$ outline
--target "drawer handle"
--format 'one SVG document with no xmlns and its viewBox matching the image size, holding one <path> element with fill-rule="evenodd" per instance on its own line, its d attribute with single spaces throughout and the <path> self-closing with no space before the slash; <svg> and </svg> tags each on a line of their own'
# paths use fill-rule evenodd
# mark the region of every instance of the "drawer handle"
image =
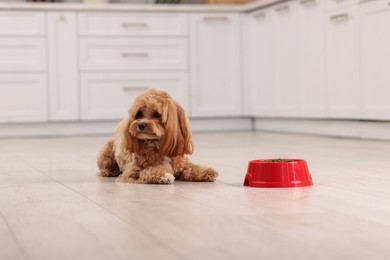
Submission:
<svg viewBox="0 0 390 260">
<path fill-rule="evenodd" d="M 289 10 L 290 9 L 288 5 L 284 5 L 286 6 L 277 7 L 275 10 L 278 12 L 285 12 Z"/>
<path fill-rule="evenodd" d="M 145 86 L 138 86 L 130 87 L 126 86 L 121 89 L 125 92 L 142 92 L 148 90 L 149 88 Z"/>
<path fill-rule="evenodd" d="M 303 0 L 299 2 L 303 5 L 313 4 L 317 1 L 315 0 Z"/>
<path fill-rule="evenodd" d="M 260 19 L 265 18 L 266 14 L 263 12 L 262 12 L 255 14 L 253 17 L 256 19 Z"/>
<path fill-rule="evenodd" d="M 330 19 L 335 21 L 336 20 L 345 20 L 349 19 L 349 15 L 348 13 L 344 13 L 342 14 L 334 15 L 330 17 Z"/>
<path fill-rule="evenodd" d="M 148 56 L 148 53 L 122 53 L 122 57 L 125 58 L 148 58 L 149 54 Z"/>
<path fill-rule="evenodd" d="M 209 17 L 204 17 L 203 20 L 207 22 L 212 21 L 227 21 L 229 20 L 228 17 L 224 16 L 207 16 Z"/>
<path fill-rule="evenodd" d="M 140 27 L 144 28 L 148 27 L 148 24 L 146 23 L 122 23 L 122 27 L 125 28 L 140 28 Z"/>
</svg>

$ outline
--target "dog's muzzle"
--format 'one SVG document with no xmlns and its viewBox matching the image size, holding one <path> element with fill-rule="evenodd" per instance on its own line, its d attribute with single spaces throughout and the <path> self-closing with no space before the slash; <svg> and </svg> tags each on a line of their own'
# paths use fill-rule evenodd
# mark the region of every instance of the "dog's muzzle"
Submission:
<svg viewBox="0 0 390 260">
<path fill-rule="evenodd" d="M 140 131 L 144 131 L 147 126 L 146 123 L 142 122 L 138 124 L 138 128 Z"/>
</svg>

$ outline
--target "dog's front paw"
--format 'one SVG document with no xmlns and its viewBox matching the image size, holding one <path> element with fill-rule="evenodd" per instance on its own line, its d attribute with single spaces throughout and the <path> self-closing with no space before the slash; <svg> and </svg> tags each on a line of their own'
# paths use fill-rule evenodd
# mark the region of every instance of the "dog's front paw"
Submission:
<svg viewBox="0 0 390 260">
<path fill-rule="evenodd" d="M 155 174 L 149 174 L 145 175 L 141 174 L 139 179 L 135 181 L 137 182 L 135 183 L 152 184 L 171 184 L 174 182 L 175 178 L 172 173 L 162 173 L 157 175 Z"/>
<path fill-rule="evenodd" d="M 162 178 L 160 178 L 158 183 L 161 184 L 172 184 L 174 182 L 175 178 L 173 174 L 169 173 L 164 173 L 166 174 L 162 174 L 164 175 L 160 177 Z"/>
<path fill-rule="evenodd" d="M 184 181 L 205 182 L 214 182 L 217 178 L 219 173 L 212 168 L 203 166 L 196 165 L 192 165 L 192 167 L 186 169 L 181 173 L 176 176 L 178 176 L 178 180 Z"/>
<path fill-rule="evenodd" d="M 213 182 L 217 179 L 218 175 L 218 172 L 216 171 L 212 168 L 207 168 L 204 172 L 203 177 L 204 175 L 204 181 Z"/>
</svg>

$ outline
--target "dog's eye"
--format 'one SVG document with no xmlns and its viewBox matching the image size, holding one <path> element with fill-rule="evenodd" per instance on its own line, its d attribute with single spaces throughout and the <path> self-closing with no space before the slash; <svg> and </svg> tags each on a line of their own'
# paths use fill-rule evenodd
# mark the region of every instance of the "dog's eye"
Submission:
<svg viewBox="0 0 390 260">
<path fill-rule="evenodd" d="M 156 118 L 161 118 L 161 116 L 158 112 L 154 112 L 153 117 Z"/>
<path fill-rule="evenodd" d="M 143 115 L 142 111 L 138 111 L 136 114 L 135 118 L 138 119 L 142 118 L 143 116 Z"/>
</svg>

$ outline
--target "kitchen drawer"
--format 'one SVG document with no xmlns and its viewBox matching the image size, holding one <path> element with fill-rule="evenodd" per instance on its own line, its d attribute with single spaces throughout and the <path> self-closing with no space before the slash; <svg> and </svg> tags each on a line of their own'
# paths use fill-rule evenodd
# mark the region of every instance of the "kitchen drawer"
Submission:
<svg viewBox="0 0 390 260">
<path fill-rule="evenodd" d="M 43 12 L 25 11 L 0 11 L 0 36 L 3 35 L 45 35 L 45 15 Z"/>
<path fill-rule="evenodd" d="M 1 74 L 0 79 L 0 123 L 27 122 L 43 122 L 47 121 L 47 99 L 46 74 Z"/>
<path fill-rule="evenodd" d="M 179 13 L 149 13 L 151 14 L 143 13 L 120 13 L 116 12 L 110 13 L 87 12 L 85 13 L 80 13 L 79 18 L 79 33 L 82 35 L 143 35 L 141 36 L 150 35 L 160 35 L 164 36 L 179 35 L 183 35 L 187 34 L 187 14 Z"/>
<path fill-rule="evenodd" d="M 341 8 L 348 7 L 346 6 L 357 4 L 359 3 L 359 0 L 327 0 L 326 5 L 327 10 L 331 10 Z"/>
<path fill-rule="evenodd" d="M 109 39 L 97 38 L 84 38 L 80 40 L 80 65 L 82 70 L 167 70 L 184 70 L 187 66 L 187 39 Z"/>
<path fill-rule="evenodd" d="M 27 38 L 7 37 L 5 38 L 0 38 L 0 71 L 44 71 L 46 68 L 46 63 L 45 38 Z"/>
<path fill-rule="evenodd" d="M 154 88 L 168 91 L 171 96 L 180 103 L 185 110 L 188 111 L 188 73 L 114 73 L 110 74 L 104 73 L 81 73 L 81 115 L 82 119 L 100 120 L 101 119 L 120 119 L 126 116 L 129 108 L 137 96 L 149 88 Z"/>
</svg>

